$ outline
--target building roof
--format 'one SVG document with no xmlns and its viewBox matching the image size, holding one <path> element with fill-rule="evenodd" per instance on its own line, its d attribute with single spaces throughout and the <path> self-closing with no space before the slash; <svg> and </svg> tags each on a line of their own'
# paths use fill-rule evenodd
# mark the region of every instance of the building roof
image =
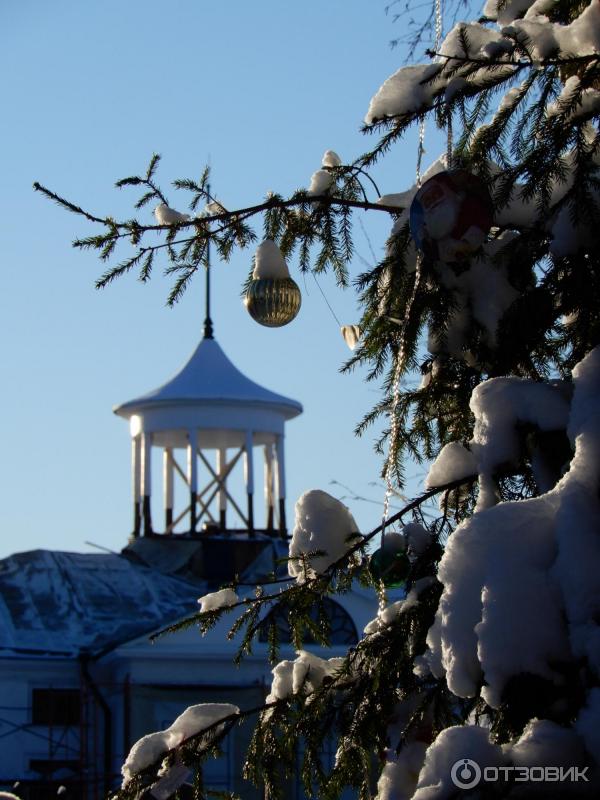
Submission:
<svg viewBox="0 0 600 800">
<path fill-rule="evenodd" d="M 35 550 L 13 555 L 0 561 L 0 656 L 23 654 L 65 656 L 71 657 L 85 650 L 93 654 L 161 627 L 198 610 L 196 600 L 203 592 L 199 587 L 179 578 L 168 576 L 116 554 L 85 554 Z"/>
<path fill-rule="evenodd" d="M 176 404 L 208 404 L 224 401 L 242 405 L 270 407 L 281 412 L 286 419 L 290 419 L 302 413 L 302 405 L 296 401 L 273 392 L 259 385 L 248 378 L 234 366 L 214 339 L 203 338 L 186 364 L 176 375 L 160 387 L 137 398 L 114 407 L 115 414 L 129 418 L 134 414 L 147 408 L 165 405 L 172 406 Z"/>
</svg>

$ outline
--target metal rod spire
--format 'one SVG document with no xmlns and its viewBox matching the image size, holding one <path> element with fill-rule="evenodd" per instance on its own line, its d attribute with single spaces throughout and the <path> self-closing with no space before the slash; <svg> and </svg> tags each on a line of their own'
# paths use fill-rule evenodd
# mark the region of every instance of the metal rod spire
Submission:
<svg viewBox="0 0 600 800">
<path fill-rule="evenodd" d="M 210 314 L 210 238 L 207 238 L 206 247 L 206 279 L 205 283 L 206 305 L 206 314 L 204 322 L 204 338 L 209 339 L 213 339 L 213 326 Z M 207 196 L 210 201 L 210 184 L 207 184 Z"/>
</svg>

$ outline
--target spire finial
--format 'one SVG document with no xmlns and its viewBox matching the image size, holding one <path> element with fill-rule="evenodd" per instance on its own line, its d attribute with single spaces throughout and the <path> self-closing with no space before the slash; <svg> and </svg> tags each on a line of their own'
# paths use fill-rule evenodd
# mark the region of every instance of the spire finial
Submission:
<svg viewBox="0 0 600 800">
<path fill-rule="evenodd" d="M 210 314 L 210 239 L 208 236 L 206 244 L 206 280 L 205 284 L 206 290 L 206 314 L 204 322 L 204 339 L 213 339 L 213 325 Z M 210 189 L 210 184 L 207 184 L 206 190 L 206 194 L 209 200 L 211 200 Z M 208 234 L 211 232 L 208 229 Z"/>
</svg>

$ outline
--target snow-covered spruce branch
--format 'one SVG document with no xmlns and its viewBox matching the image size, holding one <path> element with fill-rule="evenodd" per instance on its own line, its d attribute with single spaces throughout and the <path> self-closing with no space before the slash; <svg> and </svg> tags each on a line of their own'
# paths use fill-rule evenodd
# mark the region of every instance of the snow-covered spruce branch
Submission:
<svg viewBox="0 0 600 800">
<path fill-rule="evenodd" d="M 526 60 L 520 59 L 516 61 L 488 59 L 470 56 L 463 56 L 456 54 L 449 54 L 429 49 L 425 53 L 432 58 L 442 58 L 449 62 L 456 62 L 462 64 L 470 64 L 482 67 L 499 67 L 514 66 L 520 69 L 525 68 L 531 68 L 540 69 L 553 66 L 569 66 L 584 65 L 595 62 L 600 63 L 600 54 L 593 54 L 581 56 L 569 56 L 536 60 L 530 57 Z"/>
<path fill-rule="evenodd" d="M 379 196 L 378 186 L 358 164 L 327 169 L 334 181 L 337 177 L 343 182 L 341 187 L 320 192 L 300 191 L 286 199 L 275 195 L 268 197 L 264 202 L 229 211 L 214 200 L 210 203 L 217 206 L 193 219 L 165 206 L 164 197 L 156 185 L 137 202 L 136 209 L 153 197 L 163 200 L 162 206 L 157 208 L 159 224 L 144 224 L 137 219 L 121 220 L 94 215 L 36 182 L 34 188 L 68 210 L 105 227 L 106 232 L 75 240 L 73 247 L 96 250 L 101 261 L 107 261 L 113 254 L 118 243 L 127 240 L 136 248 L 133 254 L 104 272 L 96 281 L 96 288 L 102 288 L 133 269 L 139 269 L 139 280 L 146 281 L 150 277 L 156 254 L 166 250 L 170 264 L 165 274 L 181 273 L 169 297 L 170 306 L 178 299 L 198 267 L 206 258 L 206 242 L 213 241 L 222 259 L 228 260 L 233 246 L 243 248 L 257 239 L 256 232 L 245 224 L 253 217 L 298 209 L 302 214 L 293 220 L 287 215 L 283 228 L 286 232 L 288 249 L 301 244 L 301 270 L 309 269 L 308 256 L 310 245 L 318 241 L 323 249 L 317 259 L 317 269 L 330 262 L 345 285 L 344 265 L 351 258 L 352 250 L 348 213 L 352 210 L 374 210 L 396 217 L 399 212 L 396 206 L 369 201 L 358 176 L 368 179 Z M 179 179 L 175 187 L 197 192 L 190 205 L 195 208 L 201 191 L 208 200 L 211 196 L 203 186 Z M 142 244 L 142 237 L 151 232 L 166 233 L 165 241 L 155 244 Z M 117 186 L 149 184 L 144 178 L 133 176 L 117 182 Z M 179 231 L 184 233 L 192 229 L 193 233 L 176 238 Z M 173 218 L 161 219 L 161 213 Z"/>
<path fill-rule="evenodd" d="M 187 756 L 197 757 L 209 751 L 219 744 L 234 726 L 246 718 L 284 704 L 285 700 L 275 700 L 253 708 L 236 711 L 219 719 L 188 737 L 172 748 L 162 751 L 159 756 L 141 769 L 135 769 L 135 773 L 113 797 L 125 800 L 136 797 L 152 783 L 157 779 L 157 774 L 164 763 L 169 764 L 178 756 L 185 765 Z"/>
<path fill-rule="evenodd" d="M 299 192 L 287 200 L 276 198 L 270 198 L 261 203 L 233 210 L 204 215 L 195 219 L 169 224 L 155 224 L 147 225 L 138 223 L 139 231 L 143 233 L 153 231 L 170 231 L 175 227 L 179 230 L 201 226 L 205 227 L 214 222 L 246 219 L 269 210 L 290 208 L 317 203 L 333 206 L 386 212 L 394 216 L 400 213 L 397 206 L 365 201 L 347 199 L 329 194 L 310 195 L 305 192 Z M 34 188 L 67 209 L 83 216 L 88 220 L 108 226 L 113 226 L 120 231 L 114 238 L 128 238 L 131 234 L 131 221 L 116 221 L 110 217 L 97 217 L 53 192 L 35 181 Z"/>
<path fill-rule="evenodd" d="M 169 250 L 179 245 L 189 245 L 199 241 L 204 242 L 217 237 L 220 233 L 235 232 L 235 227 L 255 216 L 274 209 L 303 208 L 314 203 L 321 203 L 325 206 L 347 209 L 373 210 L 387 213 L 396 217 L 400 212 L 397 206 L 341 198 L 327 194 L 311 196 L 302 193 L 287 200 L 271 199 L 260 204 L 236 210 L 209 215 L 196 220 L 168 225 L 144 225 L 136 222 L 134 234 L 139 235 L 152 231 L 170 231 L 196 227 L 196 233 L 192 236 L 140 247 L 130 265 L 134 267 L 142 256 L 165 249 Z M 121 229 L 121 232 L 108 234 L 104 237 L 93 237 L 82 240 L 77 240 L 73 243 L 75 247 L 85 248 L 92 247 L 99 249 L 99 245 L 131 237 L 133 231 L 131 222 L 114 223 L 107 217 L 103 224 Z M 110 282 L 114 271 L 110 270 L 96 282 L 97 288 L 102 288 Z M 212 222 L 222 222 L 223 224 L 210 230 L 206 227 Z"/>
<path fill-rule="evenodd" d="M 342 658 L 327 661 L 300 650 L 296 662 L 281 662 L 273 671 L 274 679 L 271 691 L 263 704 L 249 709 L 237 709 L 189 735 L 169 749 L 160 749 L 164 740 L 159 732 L 145 737 L 133 746 L 124 766 L 125 783 L 117 796 L 123 800 L 136 796 L 163 774 L 168 774 L 168 767 L 180 763 L 193 765 L 213 751 L 235 725 L 249 717 L 260 714 L 251 749 L 273 724 L 278 725 L 284 717 L 277 718 L 277 711 L 287 712 L 292 704 L 297 707 L 296 726 L 301 733 L 303 722 L 314 718 L 314 708 L 322 709 L 333 703 L 333 714 L 337 716 L 345 706 L 356 705 L 356 730 L 349 736 L 360 740 L 361 712 L 359 706 L 376 702 L 372 692 L 366 690 L 375 679 L 371 671 L 364 671 L 364 665 L 378 659 L 391 662 L 390 654 L 398 652 L 398 642 L 406 646 L 411 636 L 416 638 L 411 646 L 419 648 L 424 645 L 424 635 L 431 621 L 427 616 L 424 623 L 420 607 L 421 598 L 431 618 L 442 586 L 434 581 L 407 599 L 407 610 L 402 610 L 402 600 L 390 608 L 391 613 L 383 616 L 380 624 L 365 632 L 361 641 Z M 422 680 L 417 678 L 412 681 L 422 687 L 422 697 L 403 730 L 402 737 L 408 737 L 422 719 L 434 696 L 445 690 L 440 681 Z M 394 697 L 399 690 L 397 669 L 393 669 L 383 693 Z M 255 764 L 255 777 L 263 777 L 259 765 Z M 158 748 L 154 749 L 152 739 L 161 736 Z M 292 663 L 299 668 L 292 673 L 289 668 Z M 204 710 L 201 705 L 187 711 Z M 415 633 L 420 626 L 420 637 Z"/>
<path fill-rule="evenodd" d="M 471 484 L 477 479 L 477 475 L 473 474 L 430 489 L 413 499 L 400 510 L 360 539 L 357 543 L 348 548 L 344 554 L 332 563 L 322 572 L 299 583 L 294 578 L 284 578 L 269 583 L 278 584 L 292 583 L 288 588 L 267 595 L 257 586 L 257 595 L 252 598 L 245 598 L 209 611 L 198 612 L 158 631 L 150 637 L 152 642 L 167 634 L 173 633 L 200 623 L 204 631 L 209 630 L 224 614 L 239 609 L 259 609 L 266 604 L 274 603 L 278 604 L 285 603 L 291 595 L 308 592 L 317 597 L 322 596 L 330 587 L 338 572 L 352 563 L 355 555 L 364 551 L 365 546 L 385 529 L 399 521 L 407 514 L 438 494 L 451 492 L 461 487 Z M 228 636 L 232 637 L 238 631 L 240 626 L 234 625 Z M 254 633 L 258 628 L 263 620 L 256 620 L 254 624 Z M 235 589 L 235 584 L 227 588 Z"/>
</svg>

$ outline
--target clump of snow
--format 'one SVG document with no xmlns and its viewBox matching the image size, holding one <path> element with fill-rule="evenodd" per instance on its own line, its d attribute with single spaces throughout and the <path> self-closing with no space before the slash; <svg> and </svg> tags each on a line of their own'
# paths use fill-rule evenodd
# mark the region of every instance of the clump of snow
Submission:
<svg viewBox="0 0 600 800">
<path fill-rule="evenodd" d="M 521 93 L 521 87 L 513 87 L 507 91 L 498 105 L 496 113 L 500 113 L 511 107 Z"/>
<path fill-rule="evenodd" d="M 0 789 L 0 800 L 22 800 L 18 796 L 13 793 L 6 791 L 1 791 Z"/>
<path fill-rule="evenodd" d="M 307 694 L 311 694 L 321 687 L 326 677 L 334 677 L 341 667 L 345 659 L 337 657 L 326 660 L 304 650 L 298 650 L 296 659 L 292 661 L 286 660 L 279 662 L 272 671 L 273 679 L 270 692 L 266 699 L 267 703 L 288 698 L 302 691 Z"/>
<path fill-rule="evenodd" d="M 457 77 L 450 80 L 445 88 L 444 97 L 446 103 L 450 103 L 456 95 L 464 94 L 469 87 L 469 81 L 461 77 Z"/>
<path fill-rule="evenodd" d="M 313 173 L 307 193 L 310 196 L 319 196 L 327 194 L 334 184 L 334 179 L 332 173 L 326 169 L 321 169 Z"/>
<path fill-rule="evenodd" d="M 473 453 L 458 442 L 450 442 L 444 446 L 431 466 L 425 481 L 426 489 L 442 486 L 465 477 L 477 474 L 477 462 Z"/>
<path fill-rule="evenodd" d="M 586 658 L 596 673 L 600 675 L 600 577 L 597 566 L 600 562 L 600 541 L 598 535 L 598 520 L 600 516 L 600 505 L 597 489 L 600 479 L 600 420 L 598 414 L 600 403 L 600 348 L 595 348 L 573 371 L 575 387 L 567 432 L 576 450 L 568 472 L 554 490 L 560 496 L 560 506 L 556 520 L 556 536 L 558 552 L 553 572 L 562 589 L 572 648 L 576 657 Z"/>
<path fill-rule="evenodd" d="M 457 793 L 457 786 L 452 782 L 451 771 L 455 763 L 469 759 L 476 762 L 482 770 L 486 767 L 495 767 L 502 766 L 504 762 L 502 750 L 499 746 L 492 743 L 489 738 L 489 731 L 476 725 L 466 725 L 447 728 L 441 732 L 427 750 L 424 764 L 419 776 L 416 791 L 412 796 L 413 800 L 444 800 L 455 797 Z"/>
<path fill-rule="evenodd" d="M 539 216 L 537 208 L 540 198 L 535 195 L 526 199 L 522 197 L 522 186 L 516 184 L 510 201 L 500 209 L 496 209 L 495 221 L 498 226 L 512 228 L 519 230 L 532 228 L 540 224 Z M 550 183 L 550 206 L 557 207 L 572 188 L 575 180 L 577 165 L 577 157 L 575 151 L 569 150 L 557 162 L 557 172 L 560 172 L 560 180 L 557 176 Z M 551 216 L 543 222 L 551 233 L 557 221 Z"/>
<path fill-rule="evenodd" d="M 564 119 L 565 122 L 571 122 L 581 116 L 597 114 L 600 109 L 600 91 L 593 88 L 589 88 L 581 89 L 581 82 L 579 76 L 572 76 L 566 81 L 560 94 L 555 101 L 547 106 L 546 112 L 548 117 L 554 117 L 565 114 L 571 105 L 576 105 L 569 112 Z"/>
<path fill-rule="evenodd" d="M 522 43 L 534 61 L 542 61 L 557 56 L 569 57 L 575 54 L 579 56 L 593 55 L 600 52 L 600 5 L 594 0 L 576 17 L 569 24 L 553 23 L 540 11 L 544 9 L 537 4 L 529 10 L 524 19 L 517 19 L 501 30 L 504 35 L 512 37 Z"/>
<path fill-rule="evenodd" d="M 546 720 L 533 719 L 526 726 L 522 734 L 516 742 L 504 748 L 504 752 L 514 766 L 552 766 L 563 767 L 578 766 L 584 763 L 585 755 L 582 741 L 574 730 L 563 727 L 552 721 Z"/>
<path fill-rule="evenodd" d="M 336 152 L 332 150 L 327 150 L 324 154 L 322 160 L 322 167 L 327 168 L 334 168 L 338 167 L 342 165 L 342 160 Z"/>
<path fill-rule="evenodd" d="M 157 221 L 161 225 L 170 225 L 188 221 L 191 219 L 190 215 L 179 212 L 171 208 L 164 203 L 160 203 L 154 210 L 154 215 Z"/>
<path fill-rule="evenodd" d="M 293 681 L 294 661 L 288 660 L 283 660 L 272 669 L 273 679 L 270 692 L 265 701 L 269 703 L 289 697 L 293 694 Z"/>
<path fill-rule="evenodd" d="M 376 800 L 408 800 L 412 798 L 425 757 L 427 745 L 417 740 L 404 744 L 399 754 L 389 754 L 378 781 Z"/>
<path fill-rule="evenodd" d="M 468 272 L 468 288 L 473 317 L 484 328 L 490 346 L 494 347 L 496 343 L 496 334 L 499 322 L 506 311 L 520 294 L 509 282 L 506 273 L 506 269 L 504 265 L 499 266 L 493 261 L 511 241 L 518 237 L 514 232 L 504 232 L 486 244 Z"/>
<path fill-rule="evenodd" d="M 234 605 L 239 602 L 239 598 L 234 590 L 230 588 L 226 588 L 216 592 L 207 594 L 197 600 L 201 607 L 200 610 L 202 613 Z"/>
<path fill-rule="evenodd" d="M 439 87 L 435 79 L 442 69 L 442 64 L 432 64 L 403 67 L 386 80 L 371 100 L 365 119 L 365 124 L 371 124 L 386 117 L 399 115 L 424 109 L 430 106 Z"/>
<path fill-rule="evenodd" d="M 377 616 L 366 625 L 364 629 L 365 636 L 379 633 L 387 627 L 393 624 L 396 619 L 400 616 L 418 605 L 418 601 L 419 595 L 436 581 L 435 577 L 431 576 L 427 576 L 416 581 L 404 599 L 392 603 L 378 610 Z"/>
<path fill-rule="evenodd" d="M 597 566 L 600 561 L 600 542 L 597 535 L 600 506 L 597 491 L 600 475 L 600 348 L 596 348 L 573 370 L 575 388 L 568 418 L 568 433 L 576 451 L 567 473 L 550 491 L 532 499 L 501 504 L 476 513 L 457 528 L 449 540 L 437 574 L 444 587 L 434 624 L 428 634 L 425 660 L 434 676 L 446 675 L 449 688 L 459 696 L 474 696 L 484 679 L 483 697 L 491 707 L 499 706 L 508 679 L 523 672 L 562 681 L 552 665 L 573 657 L 585 660 L 593 671 L 600 675 L 600 577 Z M 496 378 L 476 388 L 471 406 L 477 418 L 471 449 L 476 453 L 479 470 L 493 470 L 493 466 L 514 458 L 516 442 L 514 428 L 517 421 L 528 421 L 545 430 L 564 428 L 569 405 L 562 385 L 537 384 L 517 378 Z"/>
<path fill-rule="evenodd" d="M 438 98 L 450 102 L 458 96 L 469 95 L 483 86 L 487 87 L 506 80 L 516 71 L 515 43 L 519 43 L 535 63 L 549 58 L 594 55 L 600 53 L 600 5 L 592 1 L 570 24 L 554 23 L 545 15 L 553 6 L 552 0 L 509 0 L 505 3 L 488 0 L 483 11 L 485 15 L 498 21 L 500 29 L 493 29 L 480 23 L 458 24 L 449 32 L 439 49 L 440 54 L 432 64 L 403 67 L 386 80 L 371 100 L 364 122 L 370 125 L 388 117 L 399 117 L 429 110 Z M 579 114 L 597 108 L 596 91 L 591 89 Z"/>
<path fill-rule="evenodd" d="M 453 27 L 444 40 L 440 48 L 441 55 L 446 57 L 444 62 L 455 57 L 459 59 L 469 58 L 474 59 L 482 58 L 490 44 L 497 42 L 503 38 L 497 31 L 479 23 L 458 23 Z M 456 70 L 457 64 L 451 62 L 451 69 Z M 470 82 L 475 80 L 473 76 L 469 76 Z M 487 74 L 490 70 L 486 69 L 483 71 Z M 459 76 L 461 71 L 459 68 Z"/>
<path fill-rule="evenodd" d="M 214 725 L 221 720 L 239 713 L 240 709 L 234 705 L 226 703 L 206 703 L 188 707 L 173 723 L 170 727 L 163 731 L 149 734 L 143 737 L 133 745 L 121 770 L 123 777 L 123 789 L 137 773 L 158 761 L 161 756 L 168 751 L 178 746 L 187 739 Z"/>
<path fill-rule="evenodd" d="M 569 402 L 560 383 L 555 384 L 543 383 L 516 377 L 490 379 L 477 386 L 471 396 L 470 406 L 476 420 L 472 438 L 467 449 L 457 442 L 450 443 L 444 446 L 432 466 L 426 479 L 427 488 L 438 486 L 475 474 L 479 474 L 480 494 L 477 509 L 481 510 L 496 503 L 493 475 L 499 467 L 516 464 L 519 456 L 519 439 L 516 424 L 530 423 L 543 431 L 561 430 L 566 427 L 569 411 Z"/>
<path fill-rule="evenodd" d="M 167 731 L 162 731 L 145 735 L 133 745 L 121 770 L 123 777 L 123 789 L 135 774 L 156 762 L 163 754 L 179 743 L 175 737 L 171 738 Z"/>
<path fill-rule="evenodd" d="M 290 278 L 289 270 L 279 247 L 271 240 L 266 239 L 257 248 L 254 258 L 254 262 L 253 279 L 275 279 Z"/>
<path fill-rule="evenodd" d="M 516 69 L 509 61 L 515 45 L 501 32 L 492 30 L 478 23 L 465 24 L 461 23 L 451 30 L 441 45 L 440 54 L 433 64 L 403 67 L 387 79 L 371 100 L 365 119 L 366 124 L 370 125 L 387 117 L 395 117 L 427 110 L 432 107 L 436 98 L 443 96 L 446 101 L 480 87 L 504 80 Z M 473 71 L 472 64 L 478 60 L 482 66 Z M 498 60 L 506 61 L 506 66 L 498 66 Z M 487 64 L 485 60 L 490 60 L 493 52 L 494 63 Z"/>
<path fill-rule="evenodd" d="M 521 16 L 534 4 L 534 0 L 509 0 L 505 3 L 498 0 L 487 0 L 484 6 L 483 15 L 489 19 L 493 20 L 497 20 L 499 24 L 506 25 Z"/>
<path fill-rule="evenodd" d="M 416 187 L 414 187 L 409 190 L 403 192 L 386 194 L 379 197 L 376 201 L 377 204 L 388 206 L 394 206 L 403 209 L 409 208 L 416 192 Z"/>
<path fill-rule="evenodd" d="M 206 215 L 215 215 L 220 214 L 226 212 L 225 208 L 217 199 L 206 204 L 204 211 Z"/>
<path fill-rule="evenodd" d="M 481 325 L 488 345 L 494 348 L 496 344 L 497 328 L 502 317 L 518 296 L 518 292 L 508 281 L 505 264 L 496 262 L 503 249 L 517 236 L 511 231 L 502 234 L 484 245 L 478 257 L 471 262 L 468 268 L 458 274 L 447 265 L 439 264 L 435 265 L 435 273 L 442 285 L 452 292 L 454 308 L 443 333 L 433 329 L 429 331 L 428 348 L 432 354 L 445 353 L 474 365 L 474 359 L 468 348 L 468 333 L 473 319 Z"/>
<path fill-rule="evenodd" d="M 420 523 L 414 522 L 407 524 L 403 527 L 402 532 L 407 543 L 407 547 L 409 554 L 417 557 L 423 555 L 430 545 L 432 540 L 431 535 Z"/>
<path fill-rule="evenodd" d="M 180 763 L 169 765 L 165 758 L 157 775 L 159 780 L 152 785 L 150 796 L 156 800 L 168 800 L 175 795 L 176 791 L 192 776 L 192 772 L 190 768 Z"/>
<path fill-rule="evenodd" d="M 406 537 L 401 533 L 393 531 L 385 533 L 383 537 L 382 548 L 386 553 L 394 554 L 400 552 L 406 551 Z"/>
<path fill-rule="evenodd" d="M 321 490 L 311 490 L 304 493 L 297 502 L 295 508 L 295 525 L 290 543 L 288 568 L 289 574 L 300 582 L 324 572 L 333 563 L 343 556 L 355 543 L 359 536 L 358 527 L 348 508 L 336 498 Z M 324 555 L 307 557 L 308 567 L 306 576 L 300 555 L 322 550 Z"/>
</svg>

